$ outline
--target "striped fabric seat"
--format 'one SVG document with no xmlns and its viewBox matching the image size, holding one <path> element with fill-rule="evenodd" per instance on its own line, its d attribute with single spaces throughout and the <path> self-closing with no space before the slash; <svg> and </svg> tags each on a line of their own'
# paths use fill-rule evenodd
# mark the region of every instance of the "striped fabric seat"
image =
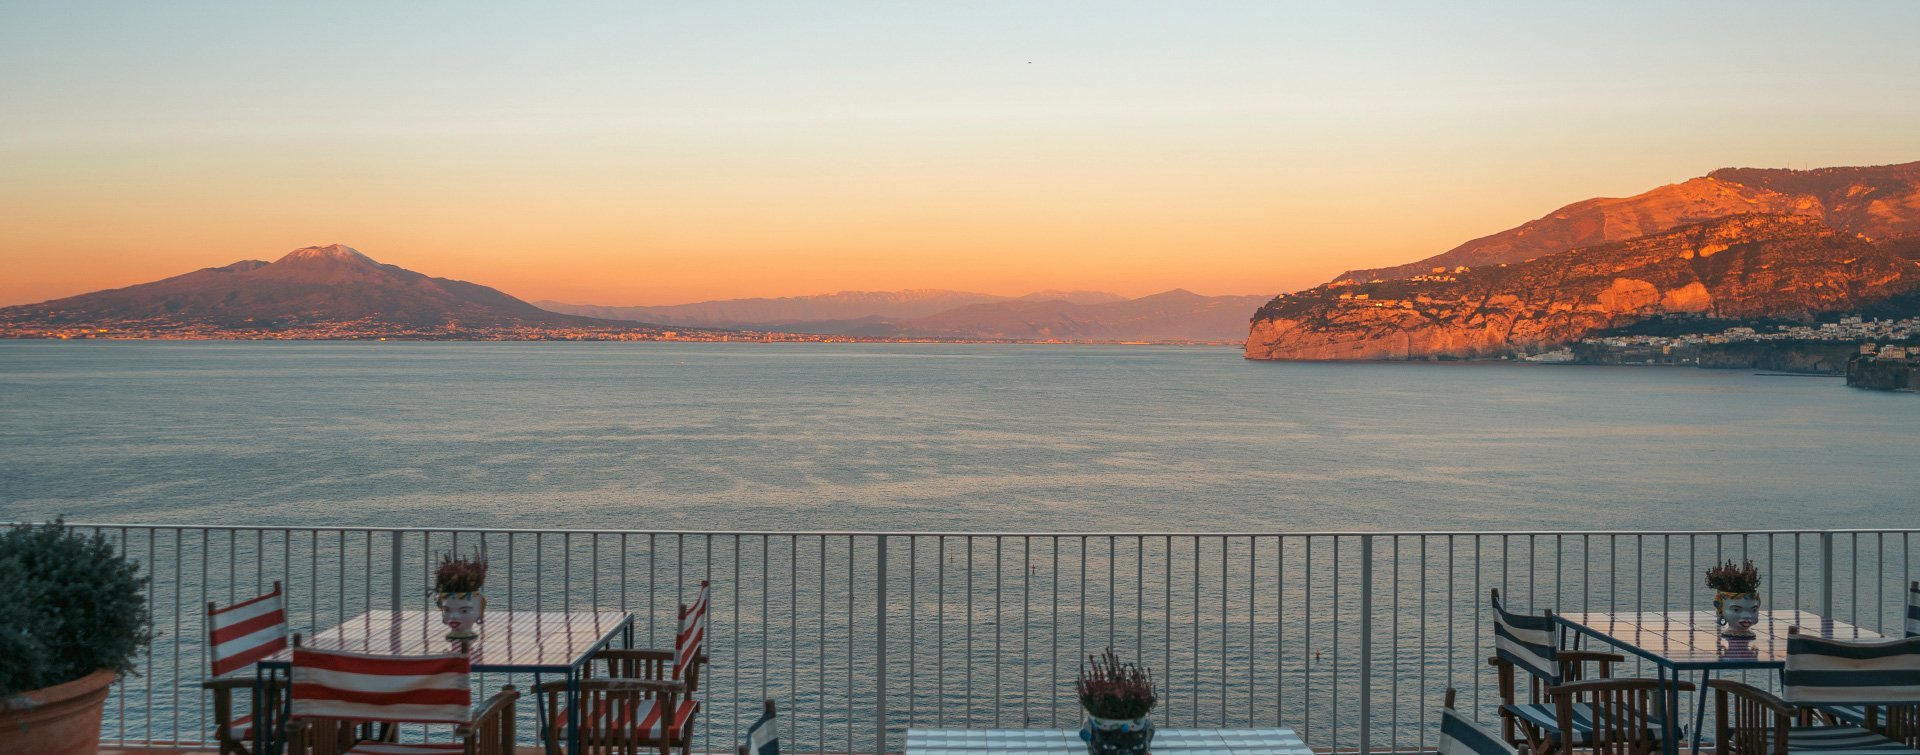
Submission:
<svg viewBox="0 0 1920 755">
<path fill-rule="evenodd" d="M 296 647 L 292 656 L 291 711 L 294 718 L 316 718 L 365 722 L 469 724 L 471 716 L 470 663 L 466 654 L 415 656 L 383 656 Z"/>
<path fill-rule="evenodd" d="M 1437 746 L 1439 755 L 1517 755 L 1518 750 L 1503 740 L 1498 733 L 1466 717 L 1449 707 L 1442 709 L 1440 735 Z M 756 752 L 748 755 L 765 755 Z M 772 755 L 778 755 L 776 749 Z"/>
<path fill-rule="evenodd" d="M 1866 721 L 1866 705 L 1827 705 L 1816 708 L 1820 712 L 1825 714 L 1837 723 L 1850 726 L 1863 726 Z"/>
<path fill-rule="evenodd" d="M 681 681 L 699 654 L 703 644 L 710 604 L 710 583 L 703 579 L 695 599 L 683 615 L 675 637 L 675 655 L 671 679 Z"/>
<path fill-rule="evenodd" d="M 764 715 L 750 725 L 746 731 L 745 742 L 738 755 L 779 755 L 779 740 L 776 711 L 773 700 L 766 700 L 764 706 Z M 1514 755 L 1511 749 L 1503 753 L 1491 752 L 1487 755 Z M 1443 720 L 1443 738 L 1446 726 Z M 1473 722 L 1465 722 L 1471 727 Z"/>
<path fill-rule="evenodd" d="M 1526 704 L 1503 705 L 1502 710 L 1510 713 L 1519 719 L 1540 728 L 1546 732 L 1550 740 L 1557 741 L 1559 727 L 1557 709 L 1554 703 L 1534 703 Z M 1595 725 L 1595 711 L 1591 703 L 1575 703 L 1573 707 L 1573 738 L 1575 746 L 1585 746 L 1592 742 Z M 1654 716 L 1648 720 L 1648 726 L 1657 738 L 1664 729 L 1662 717 Z"/>
<path fill-rule="evenodd" d="M 1550 685 L 1561 684 L 1556 654 L 1555 625 L 1550 617 L 1514 613 L 1505 610 L 1495 590 L 1492 600 L 1494 615 L 1495 650 L 1497 656 Z"/>
<path fill-rule="evenodd" d="M 662 720 L 657 699 L 637 699 L 615 702 L 600 698 L 583 712 L 581 726 L 590 732 L 597 731 L 611 732 L 621 737 L 632 735 L 645 739 L 657 739 L 679 740 L 700 706 L 697 701 L 682 699 L 676 702 L 675 713 L 670 722 Z M 563 708 L 555 721 L 560 722 L 568 721 L 568 711 Z M 664 722 L 666 731 L 661 730 Z"/>
<path fill-rule="evenodd" d="M 284 596 L 279 582 L 275 582 L 272 592 L 225 608 L 208 605 L 209 656 L 213 676 L 220 677 L 251 666 L 258 661 L 287 648 L 288 631 Z"/>
<path fill-rule="evenodd" d="M 1905 627 L 1907 636 L 1912 637 L 1920 636 L 1920 581 L 1912 581 L 1910 585 L 1910 589 L 1907 597 L 1906 612 L 1906 623 Z"/>
<path fill-rule="evenodd" d="M 1816 752 L 1838 755 L 1851 752 L 1872 753 L 1883 755 L 1918 752 L 1906 745 L 1869 730 L 1854 726 L 1814 726 L 1788 728 L 1788 752 Z M 1770 731 L 1765 739 L 1770 749 L 1775 745 L 1775 737 Z"/>
<path fill-rule="evenodd" d="M 1837 705 L 1883 705 L 1920 703 L 1920 637 L 1870 641 L 1843 641 L 1804 635 L 1790 628 L 1785 666 L 1782 672 L 1782 698 L 1792 704 L 1806 706 Z"/>
</svg>

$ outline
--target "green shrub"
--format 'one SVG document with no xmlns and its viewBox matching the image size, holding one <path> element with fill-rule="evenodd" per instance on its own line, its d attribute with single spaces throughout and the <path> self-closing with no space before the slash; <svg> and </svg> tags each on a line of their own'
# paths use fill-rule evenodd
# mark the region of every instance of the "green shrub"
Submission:
<svg viewBox="0 0 1920 755">
<path fill-rule="evenodd" d="M 135 660 L 151 639 L 151 619 L 144 592 L 148 579 L 139 575 L 139 565 L 120 556 L 103 535 L 84 536 L 70 530 L 59 520 L 43 525 L 17 525 L 0 534 L 0 698 L 74 680 L 103 668 L 123 675 L 133 672 Z"/>
</svg>

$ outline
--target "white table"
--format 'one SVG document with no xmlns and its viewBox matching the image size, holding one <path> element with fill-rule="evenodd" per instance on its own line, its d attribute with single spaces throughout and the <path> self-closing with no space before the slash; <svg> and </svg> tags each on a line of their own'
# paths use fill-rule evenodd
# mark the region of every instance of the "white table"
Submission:
<svg viewBox="0 0 1920 755">
<path fill-rule="evenodd" d="M 999 755 L 1084 755 L 1087 746 L 1076 730 L 1012 729 L 908 729 L 906 755 L 977 755 L 983 753 Z M 1293 730 L 1285 728 L 1255 729 L 1196 729 L 1168 728 L 1157 730 L 1151 748 L 1156 753 L 1177 753 L 1181 755 L 1312 755 L 1312 751 Z"/>
</svg>

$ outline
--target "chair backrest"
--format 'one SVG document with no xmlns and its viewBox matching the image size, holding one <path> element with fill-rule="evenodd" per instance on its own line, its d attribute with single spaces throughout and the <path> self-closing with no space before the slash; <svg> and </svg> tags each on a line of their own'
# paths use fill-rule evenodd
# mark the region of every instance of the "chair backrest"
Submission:
<svg viewBox="0 0 1920 755">
<path fill-rule="evenodd" d="M 710 604 L 710 583 L 703 579 L 693 604 L 682 609 L 680 625 L 676 633 L 674 666 L 672 672 L 672 678 L 677 681 L 683 678 L 702 649 Z"/>
<path fill-rule="evenodd" d="M 1550 685 L 1561 683 L 1556 651 L 1554 624 L 1550 613 L 1540 616 L 1512 613 L 1503 608 L 1498 589 L 1493 589 L 1492 596 L 1496 655 Z"/>
<path fill-rule="evenodd" d="M 1796 627 L 1789 627 L 1785 665 L 1782 674 L 1782 698 L 1792 704 L 1887 704 L 1920 703 L 1920 637 L 1864 641 L 1845 641 L 1801 634 Z"/>
<path fill-rule="evenodd" d="M 779 744 L 775 704 L 773 700 L 765 700 L 764 705 L 764 714 L 747 728 L 744 745 L 739 749 L 739 755 L 779 755 Z"/>
<path fill-rule="evenodd" d="M 383 656 L 296 647 L 292 657 L 291 716 L 301 717 L 396 723 L 469 723 L 471 716 L 470 661 L 464 653 L 418 656 Z"/>
<path fill-rule="evenodd" d="M 1920 636 L 1920 581 L 1913 581 L 1910 585 L 1906 606 L 1906 622 L 1905 627 L 1907 637 L 1913 637 Z"/>
<path fill-rule="evenodd" d="M 1452 687 L 1446 690 L 1444 706 L 1441 712 L 1440 733 L 1437 745 L 1439 755 L 1517 755 L 1518 750 L 1507 742 L 1495 731 L 1459 713 L 1454 707 L 1456 692 Z"/>
<path fill-rule="evenodd" d="M 1580 748 L 1594 755 L 1648 755 L 1659 750 L 1662 738 L 1674 736 L 1672 732 L 1665 731 L 1666 725 L 1679 717 L 1664 714 L 1667 690 L 1690 692 L 1696 688 L 1689 682 L 1652 679 L 1620 678 L 1604 678 L 1569 683 L 1549 688 L 1548 693 L 1554 705 L 1556 719 L 1561 731 L 1586 730 L 1587 742 Z"/>
<path fill-rule="evenodd" d="M 209 636 L 208 656 L 213 677 L 219 677 L 250 666 L 262 659 L 284 650 L 287 646 L 288 631 L 285 601 L 280 582 L 275 581 L 271 592 L 222 609 L 209 602 L 207 610 L 207 624 Z"/>
</svg>

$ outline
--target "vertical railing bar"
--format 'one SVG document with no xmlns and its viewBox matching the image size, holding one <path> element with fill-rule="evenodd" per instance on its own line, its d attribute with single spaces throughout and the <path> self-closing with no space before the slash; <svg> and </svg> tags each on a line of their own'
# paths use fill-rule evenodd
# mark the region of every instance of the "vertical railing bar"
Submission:
<svg viewBox="0 0 1920 755">
<path fill-rule="evenodd" d="M 544 532 L 536 531 L 532 533 L 534 540 L 534 556 L 531 566 L 533 577 L 535 601 L 535 611 L 541 613 L 544 609 L 544 597 L 547 590 L 544 589 L 543 580 L 545 566 L 544 559 Z"/>
<path fill-rule="evenodd" d="M 1829 531 L 1820 533 L 1821 543 L 1821 552 L 1822 616 L 1829 619 L 1836 618 L 1834 608 L 1833 569 L 1833 534 Z"/>
<path fill-rule="evenodd" d="M 789 592 L 789 673 L 787 687 L 797 704 L 800 696 L 800 681 L 797 670 L 798 662 L 798 625 L 797 618 L 801 601 L 798 589 L 799 554 L 798 545 L 800 535 L 796 534 L 789 537 L 790 548 L 789 561 L 790 588 Z M 824 747 L 824 740 L 819 740 L 819 746 Z"/>
<path fill-rule="evenodd" d="M 1400 662 L 1399 641 L 1399 632 L 1389 631 L 1391 643 L 1390 720 L 1388 747 L 1389 751 L 1398 749 L 1399 699 Z M 1396 534 L 1391 537 L 1390 570 L 1391 592 L 1389 617 L 1398 616 L 1401 609 L 1399 564 L 1400 560 L 1399 550 L 1401 537 Z M 1370 718 L 1362 716 L 1362 725 L 1370 727 Z"/>
<path fill-rule="evenodd" d="M 1373 535 L 1362 535 L 1361 540 L 1361 556 L 1362 574 L 1361 578 L 1360 647 L 1358 750 L 1363 755 L 1370 753 L 1372 685 L 1372 647 L 1373 539 Z"/>
<path fill-rule="evenodd" d="M 847 706 L 846 726 L 847 732 L 847 747 L 849 752 L 853 752 L 855 739 L 853 725 L 855 717 L 854 668 L 855 664 L 855 633 L 853 629 L 857 624 L 856 613 L 856 588 L 855 584 L 856 564 L 855 554 L 856 546 L 854 535 L 847 535 L 847 619 L 847 657 L 845 690 Z"/>
<path fill-rule="evenodd" d="M 1248 704 L 1246 714 L 1246 725 L 1250 728 L 1256 725 L 1253 719 L 1256 702 L 1258 669 L 1256 616 L 1258 612 L 1257 591 L 1258 553 L 1257 549 L 1258 537 L 1251 534 L 1248 538 L 1249 548 L 1249 567 L 1247 585 L 1248 593 L 1247 634 L 1248 664 Z"/>
<path fill-rule="evenodd" d="M 1109 602 L 1107 618 L 1108 636 L 1107 646 L 1110 650 L 1115 644 L 1117 618 L 1116 607 L 1117 536 L 1109 535 L 1108 567 L 1108 579 L 1107 590 Z"/>
<path fill-rule="evenodd" d="M 1022 579 L 1022 618 L 1021 689 L 1022 727 L 1032 727 L 1030 675 L 1031 671 L 1031 579 L 1033 571 L 1030 536 L 1022 536 L 1022 544 L 1023 574 Z"/>
<path fill-rule="evenodd" d="M 1424 700 L 1429 697 L 1427 672 L 1428 668 L 1430 644 L 1427 631 L 1428 536 L 1419 535 L 1419 554 L 1420 564 L 1418 596 L 1420 646 L 1418 700 Z M 1416 726 L 1418 751 L 1425 752 L 1425 727 Z"/>
<path fill-rule="evenodd" d="M 1145 597 L 1144 564 L 1146 559 L 1145 544 L 1145 535 L 1136 535 L 1136 586 L 1135 595 L 1136 609 L 1135 614 L 1136 624 L 1135 651 L 1137 664 L 1144 664 L 1145 643 L 1144 630 Z"/>
<path fill-rule="evenodd" d="M 761 545 L 760 586 L 761 608 L 759 617 L 760 631 L 759 645 L 760 653 L 760 699 L 771 699 L 769 685 L 769 665 L 770 655 L 768 645 L 769 631 L 769 623 L 771 619 L 769 593 L 771 584 L 770 535 L 763 532 L 760 536 Z M 623 535 L 623 569 L 625 535 Z M 623 580 L 623 604 L 624 600 L 624 578 Z"/>
<path fill-rule="evenodd" d="M 1169 533 L 1165 538 L 1165 547 L 1163 591 L 1163 667 L 1167 676 L 1166 684 L 1171 688 L 1174 683 L 1173 675 L 1174 671 L 1171 659 L 1172 612 L 1173 536 Z M 1170 721 L 1174 715 L 1170 709 L 1168 715 Z"/>
<path fill-rule="evenodd" d="M 740 595 L 743 584 L 741 562 L 741 535 L 736 533 L 733 537 L 733 560 L 732 581 L 729 587 L 732 597 L 732 612 L 726 625 L 733 644 L 733 659 L 730 664 L 733 687 L 728 698 L 732 711 L 731 738 L 738 738 L 740 706 L 739 683 L 740 657 L 740 631 L 742 624 L 740 609 Z M 597 555 L 599 536 L 595 534 L 595 551 Z M 597 580 L 598 564 L 596 554 L 596 598 L 597 603 Z"/>
<path fill-rule="evenodd" d="M 944 592 L 946 553 L 946 535 L 940 535 L 937 542 L 937 604 L 939 608 L 936 620 L 936 678 L 938 682 L 938 697 L 944 698 L 947 686 L 944 671 L 944 657 L 946 648 L 944 638 L 944 616 L 946 608 L 946 597 Z M 936 726 L 944 726 L 944 711 L 947 706 L 936 706 Z"/>
<path fill-rule="evenodd" d="M 1483 563 L 1482 558 L 1482 536 L 1477 534 L 1473 536 L 1474 559 L 1472 599 L 1471 603 L 1474 607 L 1472 625 L 1475 629 L 1470 636 L 1474 637 L 1475 658 L 1481 658 L 1482 639 L 1477 628 L 1484 626 L 1481 608 L 1483 601 L 1481 596 L 1485 594 L 1482 589 L 1480 577 Z M 1472 686 L 1476 711 L 1480 705 L 1482 684 L 1476 682 Z M 1476 671 L 1472 676 L 1477 680 L 1479 675 Z M 1477 669 L 1476 665 L 1470 665 L 1469 669 Z"/>
<path fill-rule="evenodd" d="M 1302 616 L 1303 629 L 1302 678 L 1302 701 L 1303 739 L 1312 743 L 1312 675 L 1314 656 L 1312 649 L 1313 631 L 1313 600 L 1315 583 L 1313 579 L 1313 562 L 1312 558 L 1314 538 L 1310 536 L 1303 537 L 1305 574 L 1303 580 L 1304 608 Z M 1329 745 L 1337 745 L 1331 741 Z"/>
<path fill-rule="evenodd" d="M 1200 710 L 1200 655 L 1201 651 L 1200 630 L 1201 557 L 1201 537 L 1195 534 L 1192 538 L 1193 544 L 1193 576 L 1192 611 L 1188 614 L 1192 627 L 1192 677 L 1190 699 L 1193 700 L 1191 715 L 1193 726 L 1198 727 Z"/>
<path fill-rule="evenodd" d="M 1221 542 L 1220 629 L 1221 658 L 1220 671 L 1220 725 L 1224 728 L 1227 724 L 1228 661 L 1230 640 L 1228 615 L 1230 588 L 1228 582 L 1229 537 L 1222 535 Z"/>
<path fill-rule="evenodd" d="M 973 698 L 974 692 L 974 666 L 976 662 L 973 645 L 974 633 L 973 621 L 974 611 L 974 574 L 975 570 L 974 549 L 974 536 L 968 535 L 965 540 L 966 576 L 965 580 L 966 600 L 965 633 L 965 709 L 967 713 L 967 720 L 970 725 L 974 718 Z"/>
<path fill-rule="evenodd" d="M 1285 620 L 1284 615 L 1287 602 L 1285 591 L 1285 536 L 1276 535 L 1275 556 L 1276 567 L 1275 572 L 1275 657 L 1276 661 L 1275 710 L 1275 725 L 1280 726 L 1284 720 L 1284 691 L 1287 686 L 1284 675 Z"/>
<path fill-rule="evenodd" d="M 824 751 L 828 745 L 824 735 L 826 718 L 825 709 L 826 705 L 825 680 L 828 671 L 826 652 L 826 628 L 827 538 L 822 534 L 819 538 L 818 632 L 817 649 L 819 660 L 817 675 L 816 714 L 818 722 L 817 742 Z"/>
<path fill-rule="evenodd" d="M 1002 594 L 1003 574 L 1003 537 L 994 536 L 994 643 L 993 647 L 994 725 L 997 729 L 1001 725 L 1003 660 L 1002 653 L 1002 627 L 1004 623 Z"/>
<path fill-rule="evenodd" d="M 228 567 L 226 572 L 229 594 L 227 598 L 229 605 L 238 602 L 236 574 L 237 576 L 237 530 L 233 528 L 228 528 Z"/>
<path fill-rule="evenodd" d="M 1339 746 L 1342 720 L 1340 714 L 1340 684 L 1341 674 L 1340 653 L 1342 628 L 1340 595 L 1341 591 L 1341 538 L 1336 535 L 1331 537 L 1332 545 L 1332 591 L 1331 604 L 1332 624 L 1331 649 L 1334 654 L 1331 671 L 1330 724 L 1331 730 L 1329 744 L 1336 748 Z"/>
<path fill-rule="evenodd" d="M 876 755 L 885 755 L 887 751 L 887 625 L 886 621 L 887 605 L 887 564 L 888 538 L 884 534 L 878 536 L 876 542 L 876 652 L 875 685 Z M 996 702 L 996 711 L 1001 707 Z M 996 629 L 999 622 L 996 615 Z"/>
<path fill-rule="evenodd" d="M 1051 584 L 1052 596 L 1050 601 L 1052 608 L 1050 623 L 1051 634 L 1050 665 L 1050 687 L 1056 691 L 1060 688 L 1058 663 L 1059 647 L 1059 609 L 1060 603 L 1059 572 L 1060 538 L 1055 535 L 1052 539 L 1051 575 Z M 1049 725 L 1057 725 L 1059 704 L 1055 701 L 1049 705 Z"/>
</svg>

